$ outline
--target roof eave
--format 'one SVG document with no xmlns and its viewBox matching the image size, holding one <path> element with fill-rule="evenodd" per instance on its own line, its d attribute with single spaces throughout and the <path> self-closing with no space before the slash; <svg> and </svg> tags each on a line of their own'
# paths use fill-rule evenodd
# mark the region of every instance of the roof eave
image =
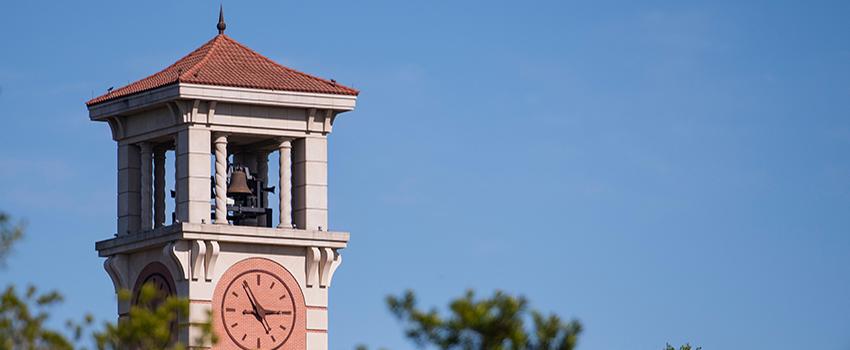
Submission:
<svg viewBox="0 0 850 350">
<path fill-rule="evenodd" d="M 273 106 L 328 109 L 343 112 L 353 110 L 356 104 L 357 95 L 330 94 L 258 89 L 212 85 L 193 84 L 181 82 L 101 102 L 87 106 L 91 120 L 105 120 L 112 116 L 133 112 L 178 99 L 191 99 Z"/>
</svg>

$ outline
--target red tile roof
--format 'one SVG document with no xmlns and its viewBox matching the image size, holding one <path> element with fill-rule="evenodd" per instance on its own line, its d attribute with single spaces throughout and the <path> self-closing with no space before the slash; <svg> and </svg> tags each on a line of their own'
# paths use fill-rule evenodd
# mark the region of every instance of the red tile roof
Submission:
<svg viewBox="0 0 850 350">
<path fill-rule="evenodd" d="M 235 41 L 226 35 L 220 34 L 189 54 L 163 70 L 148 77 L 95 98 L 85 103 L 90 106 L 118 98 L 176 83 L 186 83 L 300 92 L 349 95 L 358 95 L 359 91 L 339 84 L 333 81 L 318 78 L 283 66 Z"/>
</svg>

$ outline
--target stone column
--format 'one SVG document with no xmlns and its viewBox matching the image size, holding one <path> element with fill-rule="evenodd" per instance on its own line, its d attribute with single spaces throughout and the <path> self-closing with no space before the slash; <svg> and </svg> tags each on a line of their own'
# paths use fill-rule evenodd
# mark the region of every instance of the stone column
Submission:
<svg viewBox="0 0 850 350">
<path fill-rule="evenodd" d="M 139 195 L 140 187 L 140 175 L 139 171 L 140 161 L 140 152 L 138 146 L 129 144 L 118 144 L 117 160 L 118 166 L 118 181 L 117 212 L 118 216 L 117 225 L 117 235 L 121 236 L 139 231 L 140 199 Z"/>
<path fill-rule="evenodd" d="M 291 179 L 292 175 L 291 160 L 291 142 L 288 138 L 280 142 L 278 146 L 279 156 L 279 221 L 278 228 L 292 228 L 292 190 Z"/>
<path fill-rule="evenodd" d="M 140 231 L 149 231 L 152 227 L 152 170 L 151 166 L 152 158 L 152 150 L 150 142 L 142 142 L 140 145 L 140 154 L 141 164 L 140 169 L 141 179 L 140 202 Z"/>
<path fill-rule="evenodd" d="M 269 187 L 268 180 L 268 153 L 265 151 L 258 151 L 255 156 L 256 160 L 256 170 L 257 176 L 263 183 L 265 187 Z M 265 227 L 268 220 L 271 220 L 264 214 L 258 216 L 257 222 L 257 226 Z M 260 199 L 262 204 L 269 205 L 268 196 L 268 192 L 262 191 L 257 194 Z"/>
<path fill-rule="evenodd" d="M 327 193 L 327 140 L 325 136 L 312 136 L 295 140 L 294 145 L 295 154 L 292 169 L 294 175 L 293 184 L 293 215 L 297 228 L 311 230 L 328 230 L 328 220 Z"/>
<path fill-rule="evenodd" d="M 159 147 L 154 150 L 154 191 L 153 195 L 154 199 L 154 228 L 156 228 L 164 226 L 165 220 L 165 209 L 166 205 L 165 200 L 165 157 L 166 149 L 162 147 Z"/>
<path fill-rule="evenodd" d="M 191 223 L 211 223 L 210 191 L 211 185 L 210 174 L 211 132 L 207 129 L 195 126 L 187 126 L 177 133 L 177 143 L 175 160 L 176 166 L 176 187 L 177 197 L 175 203 L 177 221 Z"/>
<path fill-rule="evenodd" d="M 223 134 L 217 134 L 214 141 L 215 147 L 215 218 L 216 216 L 215 224 L 228 225 L 227 214 L 227 185 L 226 181 L 227 177 L 227 136 Z"/>
</svg>

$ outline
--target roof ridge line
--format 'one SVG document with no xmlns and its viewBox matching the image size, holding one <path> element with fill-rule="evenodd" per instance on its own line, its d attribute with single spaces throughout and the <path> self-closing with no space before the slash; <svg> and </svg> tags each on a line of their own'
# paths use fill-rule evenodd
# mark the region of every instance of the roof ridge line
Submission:
<svg viewBox="0 0 850 350">
<path fill-rule="evenodd" d="M 140 81 L 154 77 L 158 75 L 166 72 L 170 69 L 176 66 L 185 59 L 191 56 L 197 52 L 203 49 L 204 47 L 209 41 L 189 53 L 182 56 L 178 60 L 162 69 L 139 80 Z M 113 90 L 111 93 L 115 93 L 119 91 L 129 87 L 135 83 L 130 83 Z M 179 82 L 182 74 L 178 72 L 175 82 Z M 99 96 L 92 99 L 86 102 L 87 104 L 103 96 Z M 109 95 L 110 93 L 105 94 Z M 173 83 L 168 84 L 174 84 Z"/>
<path fill-rule="evenodd" d="M 231 38 L 227 37 L 233 43 L 247 50 L 263 59 L 272 64 L 288 71 L 321 81 L 326 83 L 332 86 L 345 88 L 354 92 L 359 92 L 359 90 L 340 84 L 330 80 L 308 74 L 292 68 L 282 65 L 260 53 L 250 48 Z"/>
<path fill-rule="evenodd" d="M 188 68 L 184 73 L 178 74 L 177 81 L 179 84 L 184 78 L 184 76 L 200 69 L 201 65 L 203 65 L 209 59 L 216 48 L 219 44 L 219 36 L 222 36 L 226 38 L 226 34 L 218 34 L 212 41 L 211 46 L 200 60 Z"/>
</svg>

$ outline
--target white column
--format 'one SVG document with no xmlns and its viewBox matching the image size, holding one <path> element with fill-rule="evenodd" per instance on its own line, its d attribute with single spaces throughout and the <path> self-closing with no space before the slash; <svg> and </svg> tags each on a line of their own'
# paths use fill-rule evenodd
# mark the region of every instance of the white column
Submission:
<svg viewBox="0 0 850 350">
<path fill-rule="evenodd" d="M 296 139 L 293 146 L 294 154 L 292 168 L 293 176 L 293 217 L 297 228 L 311 230 L 328 230 L 327 184 L 327 140 L 325 136 L 314 136 Z"/>
<path fill-rule="evenodd" d="M 292 175 L 291 162 L 291 141 L 287 139 L 280 142 L 278 146 L 279 156 L 279 221 L 278 228 L 292 228 L 292 190 L 291 179 Z"/>
<path fill-rule="evenodd" d="M 223 134 L 218 134 L 215 138 L 215 192 L 216 196 L 215 201 L 215 224 L 220 224 L 224 225 L 228 224 L 227 217 L 227 194 L 226 196 L 227 186 L 226 180 L 227 172 L 227 136 Z"/>
<path fill-rule="evenodd" d="M 179 131 L 177 135 L 175 158 L 176 190 L 177 194 L 175 202 L 176 218 L 179 222 L 204 224 L 211 223 L 210 191 L 211 187 L 210 164 L 212 149 L 211 131 L 203 127 L 190 125 Z"/>
<path fill-rule="evenodd" d="M 144 232 L 150 230 L 152 227 L 152 173 L 151 165 L 152 157 L 152 151 L 151 144 L 147 142 L 142 142 L 140 145 L 140 155 L 141 163 L 140 167 L 141 179 L 140 202 L 140 231 Z"/>
<path fill-rule="evenodd" d="M 154 150 L 154 191 L 153 195 L 154 199 L 154 228 L 162 227 L 165 222 L 165 158 L 166 148 L 159 147 Z"/>
<path fill-rule="evenodd" d="M 140 158 L 140 154 L 138 146 L 131 144 L 119 144 L 118 149 L 118 197 L 117 210 L 118 214 L 117 227 L 117 235 L 121 236 L 137 232 L 139 228 L 140 201 L 139 197 L 140 185 L 140 176 L 139 172 Z"/>
</svg>

